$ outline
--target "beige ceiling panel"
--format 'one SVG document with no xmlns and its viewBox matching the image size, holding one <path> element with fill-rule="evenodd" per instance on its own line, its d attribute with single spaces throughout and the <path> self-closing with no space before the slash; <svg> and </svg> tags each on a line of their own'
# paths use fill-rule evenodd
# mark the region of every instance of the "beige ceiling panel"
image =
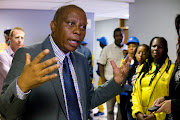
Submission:
<svg viewBox="0 0 180 120">
<path fill-rule="evenodd" d="M 104 19 L 111 18 L 122 18 L 127 19 L 129 16 L 129 3 L 135 1 L 133 0 L 0 0 L 0 9 L 29 9 L 48 10 L 55 10 L 59 8 L 61 6 L 70 4 L 74 4 L 79 6 L 85 10 L 85 12 L 90 12 L 95 14 L 95 21 L 97 17 L 100 17 L 101 20 L 104 16 Z"/>
</svg>

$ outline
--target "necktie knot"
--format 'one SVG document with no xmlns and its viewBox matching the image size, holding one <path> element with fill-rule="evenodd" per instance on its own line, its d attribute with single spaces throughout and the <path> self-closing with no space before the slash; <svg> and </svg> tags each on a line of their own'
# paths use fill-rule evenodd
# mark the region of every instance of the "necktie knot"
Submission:
<svg viewBox="0 0 180 120">
<path fill-rule="evenodd" d="M 63 61 L 64 64 L 68 64 L 68 59 L 66 55 Z"/>
<path fill-rule="evenodd" d="M 66 75 L 64 74 L 70 75 L 69 77 L 71 77 L 71 72 L 70 71 L 68 60 L 67 56 L 66 56 L 63 61 L 63 75 Z"/>
</svg>

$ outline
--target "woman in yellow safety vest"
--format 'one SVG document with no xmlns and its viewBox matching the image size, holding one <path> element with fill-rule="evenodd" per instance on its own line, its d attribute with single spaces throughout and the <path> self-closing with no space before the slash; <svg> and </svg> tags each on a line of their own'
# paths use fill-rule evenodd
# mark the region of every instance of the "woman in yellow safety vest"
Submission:
<svg viewBox="0 0 180 120">
<path fill-rule="evenodd" d="M 166 116 L 166 114 L 162 112 L 160 113 L 152 113 L 148 111 L 148 108 L 152 107 L 153 103 L 157 98 L 170 95 L 169 94 L 169 83 L 172 73 L 174 69 L 174 64 L 170 61 L 167 52 L 168 54 L 168 48 L 167 41 L 162 37 L 155 37 L 151 40 L 150 45 L 150 53 L 148 59 L 144 64 L 145 65 L 140 66 L 133 88 L 132 99 L 133 106 L 132 107 L 132 115 L 134 118 L 138 117 L 138 120 L 145 120 L 143 119 L 150 120 L 164 120 Z"/>
</svg>

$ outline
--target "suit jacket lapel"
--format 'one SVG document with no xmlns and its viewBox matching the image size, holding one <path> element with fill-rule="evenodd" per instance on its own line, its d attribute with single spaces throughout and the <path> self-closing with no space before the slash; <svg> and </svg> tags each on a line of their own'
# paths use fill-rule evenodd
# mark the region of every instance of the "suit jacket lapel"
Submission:
<svg viewBox="0 0 180 120">
<path fill-rule="evenodd" d="M 67 116 L 67 113 L 65 107 L 64 97 L 62 87 L 60 78 L 59 73 L 59 72 L 60 71 L 56 70 L 52 73 L 56 73 L 58 76 L 54 79 L 50 81 L 52 84 L 55 90 L 58 100 L 60 103 L 62 107 L 62 109 L 65 115 Z M 42 47 L 43 51 L 45 49 L 49 49 L 50 51 L 50 52 L 45 58 L 45 60 L 50 59 L 56 56 L 54 55 L 56 54 L 54 54 L 52 46 L 49 39 L 49 35 L 43 43 L 43 47 L 42 45 L 43 49 Z"/>
</svg>

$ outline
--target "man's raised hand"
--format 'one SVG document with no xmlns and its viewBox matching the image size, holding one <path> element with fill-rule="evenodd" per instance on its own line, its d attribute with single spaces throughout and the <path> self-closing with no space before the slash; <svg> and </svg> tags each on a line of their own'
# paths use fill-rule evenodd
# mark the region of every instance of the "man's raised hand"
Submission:
<svg viewBox="0 0 180 120">
<path fill-rule="evenodd" d="M 112 60 L 110 61 L 113 68 L 113 73 L 114 79 L 116 82 L 116 83 L 120 85 L 122 83 L 126 76 L 128 71 L 129 71 L 130 67 L 131 59 L 132 59 L 128 54 L 126 58 L 120 67 L 117 67 L 116 63 Z"/>
<path fill-rule="evenodd" d="M 55 78 L 56 76 L 57 78 L 57 74 L 53 73 L 55 74 L 47 75 L 54 71 L 58 69 L 60 66 L 57 64 L 54 63 L 57 63 L 58 59 L 55 57 L 47 60 L 41 63 L 41 61 L 50 51 L 47 49 L 37 55 L 31 63 L 31 58 L 30 54 L 27 53 L 26 56 L 26 60 L 24 68 L 22 72 L 17 81 L 17 83 L 21 90 L 25 93 L 29 91 L 31 89 L 41 85 L 42 84 L 47 81 Z M 54 65 L 53 65 L 51 64 L 56 64 Z"/>
</svg>

